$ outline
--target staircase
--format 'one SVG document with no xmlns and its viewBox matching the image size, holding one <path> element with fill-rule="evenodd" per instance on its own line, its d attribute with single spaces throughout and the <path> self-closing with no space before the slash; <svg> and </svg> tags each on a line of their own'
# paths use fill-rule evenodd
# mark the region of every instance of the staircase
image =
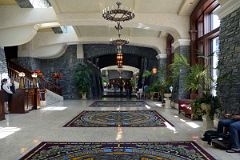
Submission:
<svg viewBox="0 0 240 160">
<path fill-rule="evenodd" d="M 49 90 L 47 90 L 46 95 L 46 106 L 51 105 L 56 103 L 61 102 L 63 101 L 63 97 Z"/>
</svg>

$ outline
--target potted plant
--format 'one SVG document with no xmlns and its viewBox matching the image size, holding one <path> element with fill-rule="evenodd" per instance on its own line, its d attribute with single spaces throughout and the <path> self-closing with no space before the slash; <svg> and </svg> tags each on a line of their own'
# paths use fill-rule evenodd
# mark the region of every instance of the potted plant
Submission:
<svg viewBox="0 0 240 160">
<path fill-rule="evenodd" d="M 210 87 L 211 85 L 212 79 L 209 73 L 208 72 L 208 68 L 201 64 L 195 64 L 189 68 L 189 72 L 187 74 L 185 78 L 185 89 L 191 92 L 191 96 L 190 94 L 191 99 L 195 99 L 198 95 L 197 93 L 199 90 L 201 94 L 202 91 L 210 91 Z"/>
<path fill-rule="evenodd" d="M 161 85 L 160 80 L 158 80 L 156 81 L 149 86 L 148 89 L 149 94 L 150 92 L 151 99 L 152 99 L 156 98 L 156 97 L 157 93 L 158 95 L 159 96 L 159 92 L 162 92 L 160 91 L 161 89 Z M 158 98 L 159 98 L 158 96 L 157 99 Z"/>
<path fill-rule="evenodd" d="M 192 108 L 193 118 L 198 119 L 201 117 L 203 121 L 203 131 L 207 130 L 211 128 L 213 128 L 214 117 L 216 110 L 217 110 L 221 107 L 219 99 L 217 96 L 212 96 L 210 92 L 204 92 L 201 97 L 199 97 L 193 101 L 192 106 Z"/>
<path fill-rule="evenodd" d="M 178 53 L 175 53 L 174 56 L 173 63 L 169 65 L 171 72 L 171 78 L 173 83 L 175 83 L 178 79 L 180 74 L 180 70 L 183 68 L 187 68 L 187 70 L 190 66 L 190 64 L 188 62 L 187 58 L 185 56 Z"/>
<path fill-rule="evenodd" d="M 77 67 L 75 71 L 75 72 L 74 76 L 77 87 L 79 90 L 80 94 L 83 99 L 86 99 L 86 95 L 89 90 L 91 82 L 91 76 L 90 78 L 91 71 L 86 64 L 82 64 L 80 63 Z"/>
</svg>

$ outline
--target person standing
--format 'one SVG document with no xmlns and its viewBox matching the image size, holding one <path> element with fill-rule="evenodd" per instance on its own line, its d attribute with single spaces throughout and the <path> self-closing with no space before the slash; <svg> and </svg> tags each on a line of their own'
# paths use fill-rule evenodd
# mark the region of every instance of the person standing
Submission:
<svg viewBox="0 0 240 160">
<path fill-rule="evenodd" d="M 10 89 L 14 95 L 15 91 L 16 92 L 14 81 L 13 79 L 10 80 L 10 84 L 9 87 L 10 85 Z"/>
<path fill-rule="evenodd" d="M 12 95 L 13 93 L 10 89 L 9 85 L 7 83 L 7 79 L 3 79 L 2 82 L 1 89 L 3 90 L 4 96 L 4 107 L 5 113 L 8 113 L 8 108 L 9 94 Z"/>
<path fill-rule="evenodd" d="M 16 92 L 15 87 L 14 80 L 12 79 L 10 79 L 10 83 L 8 83 L 10 89 L 13 94 Z M 10 104 L 11 106 L 12 94 L 8 94 L 8 104 Z"/>
</svg>

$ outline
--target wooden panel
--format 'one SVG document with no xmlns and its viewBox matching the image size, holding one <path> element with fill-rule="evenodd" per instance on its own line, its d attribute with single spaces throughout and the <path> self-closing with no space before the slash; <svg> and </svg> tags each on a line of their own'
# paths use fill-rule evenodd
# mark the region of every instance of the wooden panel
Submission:
<svg viewBox="0 0 240 160">
<path fill-rule="evenodd" d="M 34 108 L 37 108 L 37 102 L 35 102 L 35 89 L 33 88 L 31 89 L 17 89 L 15 94 L 12 97 L 12 99 L 10 103 L 9 104 L 9 111 L 12 113 L 25 113 Z M 39 105 L 40 107 L 40 103 L 39 101 Z"/>
<path fill-rule="evenodd" d="M 9 104 L 9 112 L 12 113 L 23 113 L 27 112 L 26 107 L 27 109 L 27 101 L 25 97 L 27 96 L 27 92 L 25 92 L 25 89 L 17 89 L 15 94 L 13 94 L 11 102 Z"/>
<path fill-rule="evenodd" d="M 34 94 L 33 105 L 33 109 L 40 109 L 40 89 L 36 88 L 34 90 Z"/>
<path fill-rule="evenodd" d="M 3 97 L 3 93 L 4 92 L 0 91 L 0 120 L 4 120 L 5 119 L 4 106 Z"/>
<path fill-rule="evenodd" d="M 27 97 L 27 102 L 28 110 L 31 110 L 37 107 L 35 107 L 34 97 L 35 93 L 35 89 L 27 89 L 28 92 Z"/>
</svg>

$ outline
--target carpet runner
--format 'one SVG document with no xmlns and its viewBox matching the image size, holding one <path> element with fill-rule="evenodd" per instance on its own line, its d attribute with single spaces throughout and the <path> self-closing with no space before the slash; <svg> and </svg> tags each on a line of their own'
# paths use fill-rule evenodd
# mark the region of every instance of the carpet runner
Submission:
<svg viewBox="0 0 240 160">
<path fill-rule="evenodd" d="M 74 118 L 71 121 L 64 125 L 64 127 L 165 127 L 169 125 L 170 125 L 174 126 L 169 122 L 157 112 L 154 110 L 137 110 L 133 111 L 84 111 Z"/>
<path fill-rule="evenodd" d="M 214 158 L 197 144 L 191 141 L 187 141 L 183 142 L 119 142 L 121 143 L 115 142 L 95 142 L 91 143 L 77 142 L 42 142 L 36 147 L 21 158 L 20 160 L 78 160 L 215 160 Z"/>
</svg>

